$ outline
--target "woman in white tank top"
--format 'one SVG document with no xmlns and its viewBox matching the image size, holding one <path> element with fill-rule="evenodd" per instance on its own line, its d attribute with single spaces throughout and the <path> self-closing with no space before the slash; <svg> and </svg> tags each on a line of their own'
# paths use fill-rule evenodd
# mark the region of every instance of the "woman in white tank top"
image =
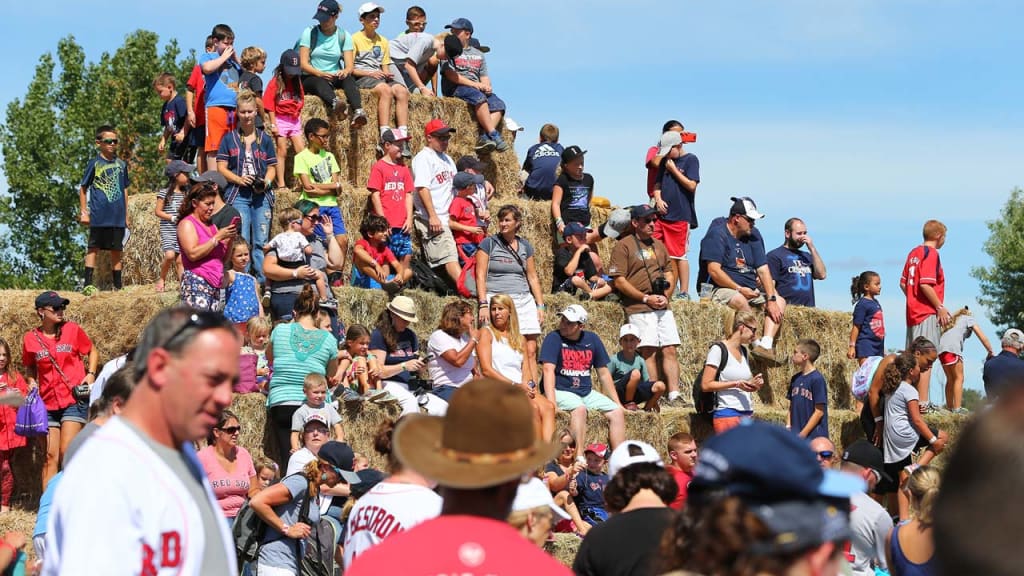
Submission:
<svg viewBox="0 0 1024 576">
<path fill-rule="evenodd" d="M 514 302 L 508 295 L 499 294 L 492 297 L 489 309 L 490 325 L 480 332 L 480 341 L 477 347 L 479 365 L 484 376 L 516 386 L 527 394 L 534 408 L 535 428 L 539 439 L 550 440 L 554 432 L 555 424 L 555 407 L 541 392 L 533 381 L 523 382 L 525 339 L 519 332 L 518 319 Z"/>
</svg>

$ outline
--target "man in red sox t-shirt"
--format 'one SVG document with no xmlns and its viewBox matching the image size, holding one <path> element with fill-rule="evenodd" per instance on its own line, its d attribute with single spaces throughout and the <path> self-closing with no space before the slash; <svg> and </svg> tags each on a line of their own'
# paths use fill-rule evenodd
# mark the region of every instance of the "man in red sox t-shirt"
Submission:
<svg viewBox="0 0 1024 576">
<path fill-rule="evenodd" d="M 936 220 L 929 220 L 923 225 L 923 244 L 916 247 L 908 254 L 900 281 L 900 287 L 906 296 L 907 349 L 916 337 L 923 336 L 938 346 L 941 329 L 950 322 L 951 317 L 947 309 L 943 306 L 945 281 L 938 250 L 945 244 L 947 228 L 944 224 Z M 925 412 L 933 410 L 929 398 L 929 390 L 931 367 L 922 372 L 918 385 L 921 411 Z"/>
</svg>

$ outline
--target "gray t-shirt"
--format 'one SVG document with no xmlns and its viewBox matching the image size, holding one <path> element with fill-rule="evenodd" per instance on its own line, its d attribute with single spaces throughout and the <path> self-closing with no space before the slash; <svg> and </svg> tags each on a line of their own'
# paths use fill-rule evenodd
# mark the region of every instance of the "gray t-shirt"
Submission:
<svg viewBox="0 0 1024 576">
<path fill-rule="evenodd" d="M 300 549 L 301 541 L 286 537 L 272 527 L 268 525 L 259 552 L 258 564 L 268 566 L 296 571 L 296 561 Z M 285 476 L 281 483 L 287 488 L 292 497 L 290 501 L 284 504 L 273 508 L 275 513 L 288 525 L 296 524 L 299 520 L 299 514 L 303 501 L 307 498 L 308 480 L 300 474 Z M 318 522 L 320 515 L 319 508 L 314 504 L 310 504 L 308 514 L 310 522 Z"/>
<path fill-rule="evenodd" d="M 67 467 L 73 456 L 84 444 L 86 440 L 101 427 L 92 420 L 72 439 L 64 453 L 63 460 L 63 467 Z"/>
<path fill-rule="evenodd" d="M 518 259 L 503 241 L 494 236 L 489 236 L 480 243 L 479 249 L 489 255 L 489 260 L 486 281 L 487 292 L 494 294 L 529 294 L 530 290 L 527 280 L 525 267 L 527 259 L 534 255 L 534 250 L 531 244 L 523 238 L 517 236 L 518 244 Z"/>
<path fill-rule="evenodd" d="M 172 449 L 157 443 L 127 420 L 121 420 L 128 426 L 133 429 L 148 447 L 162 460 L 167 464 L 186 488 L 199 509 L 204 533 L 206 535 L 200 573 L 205 574 L 226 574 L 230 572 L 227 558 L 221 545 L 221 525 L 227 521 L 219 507 L 215 510 L 207 496 L 205 489 L 206 477 L 197 459 L 191 466 L 182 451 Z"/>
<path fill-rule="evenodd" d="M 397 65 L 401 65 L 404 60 L 410 60 L 413 64 L 418 66 L 424 64 L 434 53 L 434 38 L 431 34 L 419 32 L 403 34 L 390 41 L 390 58 Z"/>
<path fill-rule="evenodd" d="M 911 423 L 907 405 L 908 401 L 913 400 L 919 401 L 919 395 L 917 390 L 906 382 L 901 382 L 898 388 L 885 402 L 884 435 L 884 460 L 887 464 L 899 462 L 911 454 L 914 448 L 920 439 L 920 435 Z"/>
<path fill-rule="evenodd" d="M 939 339 L 937 351 L 940 353 L 947 352 L 962 356 L 964 342 L 973 333 L 973 329 L 975 325 L 975 320 L 971 314 L 961 314 L 957 318 L 952 327 L 942 333 Z"/>
<path fill-rule="evenodd" d="M 874 576 L 875 572 L 871 563 L 882 568 L 886 567 L 885 547 L 887 535 L 893 527 L 892 519 L 884 508 L 865 493 L 859 492 L 851 495 L 851 504 L 850 525 L 852 534 L 851 541 L 851 551 L 854 557 L 851 563 L 851 569 L 854 576 Z"/>
<path fill-rule="evenodd" d="M 314 269 L 322 272 L 326 272 L 327 266 L 327 240 L 318 237 L 314 234 L 306 238 L 313 249 L 313 253 L 309 257 L 309 266 Z M 306 281 L 301 279 L 291 279 L 283 281 L 270 281 L 270 292 L 277 294 L 300 293 Z M 284 267 L 288 268 L 297 267 L 293 264 L 290 265 L 279 258 L 278 264 Z M 271 250 L 277 256 L 276 250 Z"/>
<path fill-rule="evenodd" d="M 333 429 L 333 426 L 342 422 L 342 418 L 340 414 L 333 404 L 325 403 L 320 407 L 313 407 L 304 402 L 293 414 L 291 429 L 294 432 L 301 432 L 307 418 L 312 414 L 316 413 L 324 417 L 327 422 L 329 429 Z"/>
<path fill-rule="evenodd" d="M 475 82 L 479 82 L 482 77 L 489 76 L 484 53 L 472 46 L 468 46 L 463 49 L 462 54 L 454 59 L 454 62 L 448 60 L 443 63 L 443 68 L 449 68 L 453 70 L 463 77 Z"/>
</svg>

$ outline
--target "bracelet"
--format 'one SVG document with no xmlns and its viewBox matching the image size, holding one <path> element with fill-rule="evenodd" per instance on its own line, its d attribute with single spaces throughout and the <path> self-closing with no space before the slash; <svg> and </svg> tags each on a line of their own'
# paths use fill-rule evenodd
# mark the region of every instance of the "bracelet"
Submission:
<svg viewBox="0 0 1024 576">
<path fill-rule="evenodd" d="M 850 342 L 849 347 L 856 347 L 856 344 L 855 343 L 851 343 Z"/>
<path fill-rule="evenodd" d="M 936 435 L 935 437 L 934 434 L 928 441 L 929 445 L 933 445 L 937 440 L 938 439 Z"/>
<path fill-rule="evenodd" d="M 298 269 L 293 269 L 292 274 L 293 279 L 297 279 L 298 275 Z"/>
<path fill-rule="evenodd" d="M 874 418 L 874 422 L 879 423 L 877 422 L 882 422 L 884 418 L 883 416 L 878 416 Z"/>
<path fill-rule="evenodd" d="M 542 304 L 537 304 L 536 307 L 539 310 L 546 310 L 546 308 L 545 304 L 541 303 Z"/>
<path fill-rule="evenodd" d="M 478 306 L 481 308 L 489 308 L 489 303 L 487 302 L 478 302 Z"/>
<path fill-rule="evenodd" d="M 564 225 L 564 220 L 561 218 L 559 218 L 555 220 L 555 224 L 557 226 L 555 227 Z"/>
<path fill-rule="evenodd" d="M 645 305 L 647 303 L 649 296 L 650 295 L 644 295 L 642 301 Z"/>
<path fill-rule="evenodd" d="M 400 365 L 402 372 L 408 371 L 407 370 L 406 363 L 403 361 Z"/>
</svg>

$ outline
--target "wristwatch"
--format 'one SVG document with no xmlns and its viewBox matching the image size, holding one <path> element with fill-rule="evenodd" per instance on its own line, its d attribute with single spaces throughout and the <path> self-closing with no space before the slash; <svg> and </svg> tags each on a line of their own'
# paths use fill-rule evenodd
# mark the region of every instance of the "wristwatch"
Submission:
<svg viewBox="0 0 1024 576">
<path fill-rule="evenodd" d="M 775 295 L 773 295 L 769 297 L 766 299 L 770 302 L 776 302 L 777 300 L 777 296 Z"/>
</svg>

